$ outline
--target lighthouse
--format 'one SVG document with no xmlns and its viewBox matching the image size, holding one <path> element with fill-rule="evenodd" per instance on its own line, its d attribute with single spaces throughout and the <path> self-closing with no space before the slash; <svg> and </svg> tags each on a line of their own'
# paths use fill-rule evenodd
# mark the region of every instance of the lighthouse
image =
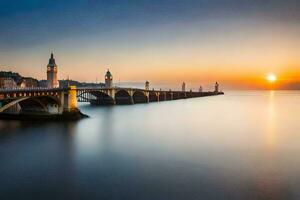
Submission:
<svg viewBox="0 0 300 200">
<path fill-rule="evenodd" d="M 182 84 L 182 90 L 184 93 L 186 89 L 186 85 L 184 81 Z"/>
<path fill-rule="evenodd" d="M 146 81 L 145 84 L 145 90 L 149 90 L 149 81 Z"/>
<path fill-rule="evenodd" d="M 213 92 L 218 93 L 219 91 L 219 85 L 217 81 L 215 84 L 215 91 Z"/>
</svg>

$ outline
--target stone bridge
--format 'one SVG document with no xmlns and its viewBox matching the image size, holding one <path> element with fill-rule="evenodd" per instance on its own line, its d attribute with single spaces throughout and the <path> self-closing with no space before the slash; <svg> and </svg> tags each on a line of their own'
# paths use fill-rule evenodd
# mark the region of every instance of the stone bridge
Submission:
<svg viewBox="0 0 300 200">
<path fill-rule="evenodd" d="M 182 91 L 175 91 L 167 90 L 169 91 L 157 90 L 149 90 L 134 88 L 121 88 L 115 87 L 113 88 L 77 88 L 77 94 L 78 102 L 89 102 L 92 104 L 104 105 L 123 104 L 130 104 L 143 103 L 164 101 L 182 99 L 199 97 L 216 95 L 223 94 L 222 92 L 204 92 Z"/>
<path fill-rule="evenodd" d="M 77 102 L 89 102 L 92 104 L 102 105 L 125 104 L 130 104 L 154 102 L 173 100 L 215 95 L 224 94 L 221 92 L 203 92 L 181 91 L 175 91 L 149 90 L 134 88 L 120 88 L 116 87 L 112 88 L 76 88 L 74 85 L 67 88 L 55 88 L 51 89 L 47 88 L 32 88 L 0 90 L 0 113 L 34 113 L 57 114 L 61 114 L 64 112 L 68 112 L 77 109 Z"/>
<path fill-rule="evenodd" d="M 69 87 L 67 88 L 55 88 L 51 89 L 47 88 L 31 88 L 17 89 L 19 88 L 11 89 L 0 89 L 0 113 L 10 113 L 14 114 L 27 113 L 54 114 L 61 114 L 64 112 L 69 112 L 77 108 L 76 87 Z"/>
</svg>

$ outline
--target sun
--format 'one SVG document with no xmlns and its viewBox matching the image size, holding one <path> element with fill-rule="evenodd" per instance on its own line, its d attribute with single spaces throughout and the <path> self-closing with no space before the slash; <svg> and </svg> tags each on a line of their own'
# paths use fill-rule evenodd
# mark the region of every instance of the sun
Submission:
<svg viewBox="0 0 300 200">
<path fill-rule="evenodd" d="M 277 76 L 274 74 L 268 74 L 266 78 L 269 82 L 273 83 L 273 82 L 277 81 Z"/>
</svg>

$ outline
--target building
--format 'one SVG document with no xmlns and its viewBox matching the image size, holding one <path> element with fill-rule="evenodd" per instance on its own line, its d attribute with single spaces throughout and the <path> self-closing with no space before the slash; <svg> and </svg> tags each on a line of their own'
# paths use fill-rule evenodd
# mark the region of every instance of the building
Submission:
<svg viewBox="0 0 300 200">
<path fill-rule="evenodd" d="M 3 88 L 17 88 L 15 87 L 22 88 L 28 88 L 39 87 L 39 83 L 38 80 L 30 77 L 24 77 L 17 73 L 9 71 L 10 72 L 2 71 L 0 73 L 0 87 Z"/>
<path fill-rule="evenodd" d="M 105 86 L 106 88 L 110 88 L 113 87 L 113 77 L 109 70 L 107 70 L 105 77 Z"/>
<path fill-rule="evenodd" d="M 23 77 L 18 73 L 10 71 L 0 71 L 0 78 L 6 78 L 4 77 L 8 78 L 12 78 L 16 84 L 17 83 L 20 82 Z"/>
<path fill-rule="evenodd" d="M 149 81 L 146 81 L 145 84 L 145 90 L 149 90 Z"/>
<path fill-rule="evenodd" d="M 50 56 L 49 62 L 47 66 L 47 87 L 50 88 L 55 88 L 59 87 L 59 83 L 57 77 L 57 70 L 58 72 L 57 66 L 55 62 L 54 56 L 52 52 L 51 54 L 51 58 Z"/>
<path fill-rule="evenodd" d="M 184 93 L 186 89 L 186 85 L 184 81 L 182 84 L 182 90 Z"/>
<path fill-rule="evenodd" d="M 38 87 L 45 88 L 47 88 L 47 80 L 39 80 L 38 83 Z"/>
<path fill-rule="evenodd" d="M 75 86 L 79 88 L 80 87 L 89 87 L 93 88 L 92 87 L 96 88 L 105 87 L 105 84 L 103 83 L 93 83 L 81 82 L 73 80 L 67 79 L 65 80 L 59 80 L 59 85 L 61 88 L 65 88 L 71 86 Z"/>
<path fill-rule="evenodd" d="M 17 87 L 17 85 L 13 78 L 11 77 L 0 77 L 0 88 L 2 89 L 6 89 L 13 88 Z"/>
<path fill-rule="evenodd" d="M 23 77 L 19 83 L 18 82 L 18 87 L 23 88 L 35 88 L 39 86 L 39 84 L 38 80 L 30 77 L 24 77 L 24 79 Z"/>
<path fill-rule="evenodd" d="M 213 92 L 218 93 L 219 91 L 219 85 L 217 81 L 215 84 L 215 91 Z"/>
</svg>

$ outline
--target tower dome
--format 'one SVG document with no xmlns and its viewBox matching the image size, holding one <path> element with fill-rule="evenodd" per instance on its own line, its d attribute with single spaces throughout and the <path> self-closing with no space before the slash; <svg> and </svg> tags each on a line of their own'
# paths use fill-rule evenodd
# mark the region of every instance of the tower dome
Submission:
<svg viewBox="0 0 300 200">
<path fill-rule="evenodd" d="M 146 81 L 145 84 L 145 90 L 149 90 L 149 81 Z"/>
<path fill-rule="evenodd" d="M 107 88 L 111 88 L 113 85 L 113 77 L 110 71 L 108 69 L 105 76 L 105 87 Z"/>
<path fill-rule="evenodd" d="M 48 66 L 56 66 L 56 65 L 53 53 L 52 52 L 50 57 Z"/>
<path fill-rule="evenodd" d="M 110 71 L 109 70 L 107 71 L 105 76 L 109 78 L 113 76 L 112 75 Z"/>
</svg>

